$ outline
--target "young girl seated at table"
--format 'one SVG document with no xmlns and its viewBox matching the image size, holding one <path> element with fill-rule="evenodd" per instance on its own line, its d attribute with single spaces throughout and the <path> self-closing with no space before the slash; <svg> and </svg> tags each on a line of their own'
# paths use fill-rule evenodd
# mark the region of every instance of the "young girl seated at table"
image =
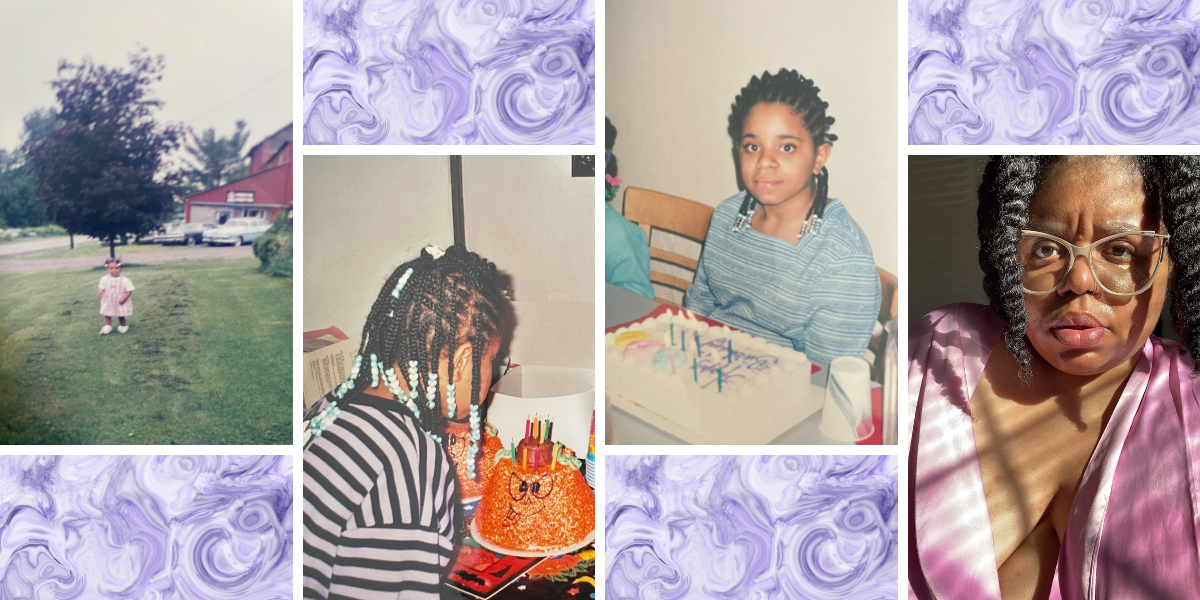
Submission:
<svg viewBox="0 0 1200 600">
<path fill-rule="evenodd" d="M 826 115 L 827 103 L 821 100 L 814 82 L 789 69 L 752 78 L 733 104 L 728 126 L 742 191 L 721 203 L 713 214 L 694 281 L 686 296 L 687 308 L 761 338 L 805 353 L 814 362 L 827 364 L 837 356 L 863 356 L 877 318 L 881 295 L 880 284 L 868 239 L 838 199 L 828 197 L 829 174 L 825 167 L 837 136 L 828 131 L 835 119 Z"/>
<path fill-rule="evenodd" d="M 446 447 L 456 442 L 447 433 L 453 422 L 470 421 L 469 476 L 477 477 L 483 405 L 491 380 L 494 359 L 500 350 L 503 304 L 494 264 L 456 245 L 443 252 L 428 246 L 419 258 L 398 266 L 381 289 L 363 329 L 362 342 L 349 379 L 315 407 L 320 411 L 310 422 L 304 456 L 304 598 L 367 597 L 437 598 L 462 536 L 459 483 Z"/>
</svg>

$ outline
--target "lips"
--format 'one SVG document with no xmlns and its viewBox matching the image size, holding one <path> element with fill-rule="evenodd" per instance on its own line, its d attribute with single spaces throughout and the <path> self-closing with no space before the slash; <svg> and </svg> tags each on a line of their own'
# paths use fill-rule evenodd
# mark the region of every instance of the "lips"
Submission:
<svg viewBox="0 0 1200 600">
<path fill-rule="evenodd" d="M 1050 331 L 1059 342 L 1065 346 L 1078 349 L 1092 348 L 1099 345 L 1104 340 L 1108 330 L 1097 319 L 1085 313 L 1070 313 L 1059 319 L 1050 327 Z"/>
<path fill-rule="evenodd" d="M 766 179 L 755 179 L 754 182 L 756 188 L 766 190 L 772 189 L 781 185 L 782 181 L 778 180 Z"/>
</svg>

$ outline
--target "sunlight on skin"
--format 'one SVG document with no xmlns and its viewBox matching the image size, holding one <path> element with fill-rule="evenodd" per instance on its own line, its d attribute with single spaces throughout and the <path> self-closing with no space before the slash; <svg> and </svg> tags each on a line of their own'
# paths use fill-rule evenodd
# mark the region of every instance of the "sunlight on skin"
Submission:
<svg viewBox="0 0 1200 600">
<path fill-rule="evenodd" d="M 970 400 L 975 440 L 988 509 L 1002 596 L 1006 598 L 1047 598 L 1063 535 L 1079 481 L 1162 309 L 1169 275 L 1167 267 L 1160 270 L 1150 291 L 1135 297 L 1116 297 L 1099 290 L 1085 260 L 1080 257 L 1066 280 L 1053 294 L 1024 295 L 1029 321 L 1028 334 L 1032 347 L 1032 383 L 1025 387 L 1017 377 L 1017 364 L 1002 341 L 997 345 Z M 1157 211 L 1146 205 L 1139 177 L 1122 158 L 1082 157 L 1069 159 L 1052 167 L 1030 206 L 1030 228 L 1057 227 L 1052 233 L 1080 245 L 1108 235 L 1100 224 L 1123 219 L 1142 229 L 1160 230 Z M 1053 330 L 1065 314 L 1091 314 L 1106 329 L 1102 342 L 1091 349 L 1069 348 L 1058 342 Z"/>
</svg>

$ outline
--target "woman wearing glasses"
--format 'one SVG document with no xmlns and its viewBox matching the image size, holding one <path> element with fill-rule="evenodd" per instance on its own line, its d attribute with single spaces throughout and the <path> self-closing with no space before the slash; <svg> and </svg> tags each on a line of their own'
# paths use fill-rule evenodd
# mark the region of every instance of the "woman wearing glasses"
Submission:
<svg viewBox="0 0 1200 600">
<path fill-rule="evenodd" d="M 987 165 L 979 192 L 979 259 L 991 307 L 957 304 L 934 311 L 910 330 L 910 596 L 918 598 L 1184 598 L 1200 590 L 1200 383 L 1192 357 L 1200 348 L 1200 163 L 1196 157 L 1021 157 L 994 157 Z M 1168 296 L 1183 345 L 1151 336 Z"/>
</svg>

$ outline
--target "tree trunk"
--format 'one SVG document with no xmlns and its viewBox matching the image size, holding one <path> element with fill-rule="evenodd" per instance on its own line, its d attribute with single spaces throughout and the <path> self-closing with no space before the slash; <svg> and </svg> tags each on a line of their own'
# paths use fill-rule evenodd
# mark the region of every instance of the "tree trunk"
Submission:
<svg viewBox="0 0 1200 600">
<path fill-rule="evenodd" d="M 73 249 L 75 248 L 73 236 L 73 234 L 69 234 L 70 238 L 70 248 Z"/>
<path fill-rule="evenodd" d="M 111 237 L 110 238 L 110 258 L 115 258 L 115 236 Z"/>
</svg>

